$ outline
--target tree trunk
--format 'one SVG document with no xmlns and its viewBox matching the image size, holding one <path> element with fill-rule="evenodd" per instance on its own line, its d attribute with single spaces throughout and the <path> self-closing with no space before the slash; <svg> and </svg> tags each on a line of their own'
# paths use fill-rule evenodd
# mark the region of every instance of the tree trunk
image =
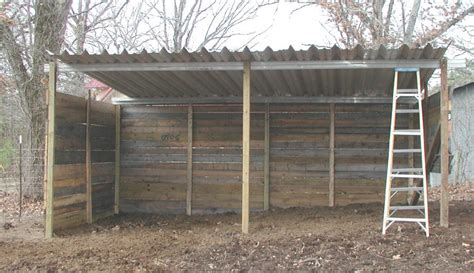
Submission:
<svg viewBox="0 0 474 273">
<path fill-rule="evenodd" d="M 15 81 L 16 88 L 19 93 L 21 110 L 24 117 L 25 134 L 25 142 L 28 148 L 24 156 L 24 165 L 27 173 L 24 178 L 26 194 L 38 198 L 42 197 L 44 154 L 44 133 L 46 112 L 45 101 L 46 79 L 43 66 L 47 63 L 49 57 L 47 51 L 58 53 L 63 43 L 67 17 L 73 0 L 57 1 L 39 0 L 35 2 L 34 10 L 35 18 L 27 18 L 34 21 L 34 44 L 20 46 L 15 38 L 17 34 L 21 34 L 23 30 L 20 20 L 11 24 L 6 20 L 0 20 L 0 35 L 3 45 L 2 51 L 4 52 Z M 25 63 L 31 63 L 31 67 L 26 66 Z M 13 21 L 20 18 L 11 18 Z"/>
</svg>

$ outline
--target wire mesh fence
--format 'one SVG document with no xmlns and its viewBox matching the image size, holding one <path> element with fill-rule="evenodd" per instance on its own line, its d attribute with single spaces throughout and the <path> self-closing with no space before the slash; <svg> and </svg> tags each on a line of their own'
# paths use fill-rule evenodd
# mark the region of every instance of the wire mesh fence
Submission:
<svg viewBox="0 0 474 273">
<path fill-rule="evenodd" d="M 0 222 L 4 229 L 7 229 L 14 226 L 15 221 L 19 221 L 22 217 L 41 214 L 42 210 L 42 205 L 44 173 L 44 149 L 24 149 L 18 143 L 16 148 L 8 147 L 0 148 Z"/>
<path fill-rule="evenodd" d="M 44 176 L 44 161 L 42 155 L 44 155 L 44 150 L 9 149 L 8 152 L 4 150 L 0 149 L 0 152 L 7 154 L 0 163 L 0 191 L 8 193 L 15 193 L 37 198 L 42 196 Z"/>
</svg>

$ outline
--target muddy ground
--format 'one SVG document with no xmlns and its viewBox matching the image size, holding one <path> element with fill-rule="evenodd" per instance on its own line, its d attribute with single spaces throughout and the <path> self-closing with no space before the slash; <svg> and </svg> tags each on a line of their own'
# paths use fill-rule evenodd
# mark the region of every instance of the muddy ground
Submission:
<svg viewBox="0 0 474 273">
<path fill-rule="evenodd" d="M 472 190 L 460 200 L 452 201 L 450 207 L 451 228 L 447 229 L 439 227 L 439 202 L 430 202 L 431 237 L 427 239 L 416 224 L 404 224 L 391 227 L 387 236 L 383 237 L 380 233 L 383 206 L 379 204 L 355 205 L 333 208 L 322 207 L 309 209 L 296 208 L 251 214 L 250 235 L 240 234 L 240 214 L 181 216 L 122 215 L 100 221 L 91 226 L 84 226 L 59 234 L 53 239 L 43 239 L 42 215 L 32 212 L 23 217 L 21 222 L 15 221 L 7 229 L 0 227 L 0 271 L 27 270 L 103 270 L 107 271 L 126 270 L 173 271 L 196 270 L 261 270 L 265 271 L 310 270 L 347 270 L 356 271 L 401 270 L 474 271 L 474 203 Z"/>
</svg>

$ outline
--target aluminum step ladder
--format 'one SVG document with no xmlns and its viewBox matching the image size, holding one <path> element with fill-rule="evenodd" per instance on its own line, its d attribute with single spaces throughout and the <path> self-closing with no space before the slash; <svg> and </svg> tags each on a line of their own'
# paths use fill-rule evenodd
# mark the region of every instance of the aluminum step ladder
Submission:
<svg viewBox="0 0 474 273">
<path fill-rule="evenodd" d="M 408 222 L 417 223 L 426 234 L 427 238 L 429 234 L 428 203 L 425 154 L 422 105 L 423 93 L 421 87 L 420 72 L 418 68 L 396 68 L 394 72 L 394 81 L 392 109 L 387 172 L 384 209 L 382 233 L 385 235 L 388 228 L 395 222 Z M 395 196 L 400 193 L 408 193 L 413 192 L 418 193 L 423 199 L 423 205 L 391 205 Z M 398 115 L 405 115 L 408 114 L 418 114 L 419 120 L 419 129 L 396 129 L 396 119 Z M 411 155 L 419 155 L 421 166 L 417 168 L 412 166 L 406 167 L 394 168 L 394 154 Z M 417 85 L 416 89 L 398 89 L 399 73 L 415 73 Z M 397 136 L 405 136 L 409 138 L 415 138 L 419 137 L 419 148 L 413 149 L 406 148 L 402 149 L 394 148 L 395 141 L 401 137 Z M 405 181 L 407 186 L 399 187 L 392 187 L 392 183 L 394 179 Z M 422 187 L 407 184 L 410 179 L 422 179 Z M 398 216 L 407 211 L 415 211 L 415 216 Z M 402 107 L 403 102 L 404 104 L 413 107 Z"/>
</svg>

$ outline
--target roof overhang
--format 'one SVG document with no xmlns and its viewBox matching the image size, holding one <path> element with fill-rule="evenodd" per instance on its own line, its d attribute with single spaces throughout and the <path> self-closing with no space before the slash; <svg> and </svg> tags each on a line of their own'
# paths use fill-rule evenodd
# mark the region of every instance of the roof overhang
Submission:
<svg viewBox="0 0 474 273">
<path fill-rule="evenodd" d="M 446 48 L 433 48 L 430 44 L 422 48 L 410 48 L 405 45 L 396 49 L 388 49 L 382 46 L 377 49 L 364 49 L 359 46 L 352 49 L 342 49 L 335 47 L 328 49 L 319 49 L 313 46 L 305 50 L 296 51 L 291 47 L 286 50 L 274 51 L 270 48 L 260 51 L 252 52 L 246 48 L 243 52 L 231 52 L 225 48 L 219 52 L 209 52 L 204 49 L 198 52 L 189 52 L 185 50 L 175 53 L 169 53 L 164 50 L 158 53 L 149 53 L 145 51 L 135 54 L 130 54 L 126 51 L 121 54 L 110 54 L 106 52 L 96 55 L 85 53 L 78 55 L 70 55 L 66 52 L 56 57 L 62 61 L 58 67 L 58 72 L 83 72 L 128 96 L 131 99 L 117 99 L 115 103 L 144 104 L 207 103 L 236 103 L 242 100 L 242 71 L 245 62 L 250 62 L 251 78 L 252 102 L 270 103 L 301 102 L 341 102 L 345 103 L 368 102 L 382 102 L 391 97 L 394 68 L 420 68 L 422 81 L 427 81 L 438 67 Z M 404 75 L 399 78 L 400 89 L 413 85 L 416 81 L 415 75 Z"/>
</svg>

